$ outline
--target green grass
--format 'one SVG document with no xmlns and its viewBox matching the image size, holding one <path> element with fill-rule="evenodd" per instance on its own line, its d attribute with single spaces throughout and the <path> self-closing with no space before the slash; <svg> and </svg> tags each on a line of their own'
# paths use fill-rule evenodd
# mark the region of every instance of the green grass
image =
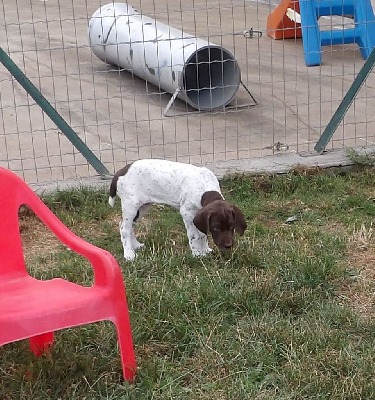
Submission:
<svg viewBox="0 0 375 400">
<path fill-rule="evenodd" d="M 374 238 L 370 235 L 375 211 L 375 169 L 368 168 L 335 176 L 318 172 L 311 175 L 302 170 L 279 176 L 232 176 L 221 181 L 225 197 L 242 209 L 248 221 L 248 229 L 231 253 L 222 253 L 216 250 L 206 258 L 191 257 L 181 216 L 169 207 L 155 207 L 138 225 L 138 236 L 146 245 L 133 263 L 124 262 L 118 228 L 120 217 L 120 203 L 113 209 L 107 205 L 107 193 L 84 188 L 67 192 L 58 192 L 43 199 L 72 230 L 89 241 L 110 251 L 119 260 L 126 286 L 138 368 L 136 380 L 132 385 L 123 382 L 114 326 L 108 321 L 57 332 L 52 354 L 37 359 L 29 353 L 26 340 L 0 347 L 0 399 L 16 399 L 236 399 L 375 399 L 375 382 L 373 370 L 375 362 L 375 319 L 371 306 L 364 311 L 355 299 L 371 302 L 374 283 L 363 278 L 367 258 L 375 255 Z M 35 220 L 30 213 L 23 212 L 21 216 L 26 232 L 34 239 L 26 244 L 30 274 L 43 279 L 58 275 L 89 286 L 94 278 L 84 259 L 57 245 L 35 252 L 30 244 L 43 234 L 39 229 L 34 233 Z M 357 242 L 359 229 L 368 233 L 366 244 Z"/>
</svg>

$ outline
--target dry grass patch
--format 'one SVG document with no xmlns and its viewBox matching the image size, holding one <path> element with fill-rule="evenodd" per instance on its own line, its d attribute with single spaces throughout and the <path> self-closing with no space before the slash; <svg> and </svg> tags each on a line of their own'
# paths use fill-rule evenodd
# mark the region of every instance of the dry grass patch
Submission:
<svg viewBox="0 0 375 400">
<path fill-rule="evenodd" d="M 26 207 L 21 207 L 19 214 L 19 221 L 24 253 L 26 262 L 31 262 L 33 258 L 58 252 L 61 248 L 61 243 L 32 211 Z"/>
<path fill-rule="evenodd" d="M 348 263 L 348 269 L 353 271 L 356 275 L 356 279 L 351 283 L 345 283 L 339 294 L 348 301 L 363 317 L 370 318 L 375 316 L 375 246 L 372 222 L 367 229 L 363 223 L 360 228 L 355 230 L 349 239 L 347 263 Z"/>
<path fill-rule="evenodd" d="M 32 263 L 36 258 L 40 258 L 46 256 L 51 256 L 67 248 L 65 246 L 29 208 L 23 206 L 20 210 L 19 215 L 19 220 L 21 236 L 26 263 Z M 92 243 L 96 238 L 100 238 L 103 234 L 102 225 L 89 222 L 82 222 L 69 228 L 80 237 L 79 231 L 85 231 L 85 240 Z M 121 217 L 115 214 L 111 214 L 105 219 L 108 223 L 118 228 L 121 218 Z"/>
</svg>

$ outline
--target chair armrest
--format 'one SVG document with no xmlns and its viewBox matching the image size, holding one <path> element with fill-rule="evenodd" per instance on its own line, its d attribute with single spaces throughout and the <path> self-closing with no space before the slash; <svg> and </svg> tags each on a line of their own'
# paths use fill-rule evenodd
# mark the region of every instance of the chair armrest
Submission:
<svg viewBox="0 0 375 400">
<path fill-rule="evenodd" d="M 107 251 L 92 244 L 91 244 L 75 234 L 49 209 L 35 193 L 30 189 L 29 195 L 27 199 L 24 203 L 30 207 L 41 220 L 60 241 L 73 251 L 88 259 L 91 264 L 94 271 L 94 278 L 95 284 L 101 286 L 116 285 L 120 281 L 122 285 L 123 280 L 120 268 L 114 256 Z"/>
</svg>

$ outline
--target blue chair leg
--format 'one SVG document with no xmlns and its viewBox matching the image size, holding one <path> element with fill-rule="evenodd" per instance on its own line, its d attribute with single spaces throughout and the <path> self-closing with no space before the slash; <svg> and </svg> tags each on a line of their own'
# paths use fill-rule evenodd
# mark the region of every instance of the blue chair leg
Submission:
<svg viewBox="0 0 375 400">
<path fill-rule="evenodd" d="M 363 58 L 367 59 L 375 46 L 375 18 L 374 14 L 370 0 L 366 0 L 358 1 L 358 0 L 354 3 L 356 4 L 355 11 L 355 16 L 356 36 L 357 40 L 356 41 L 360 48 L 361 53 Z"/>
<path fill-rule="evenodd" d="M 303 46 L 304 50 L 305 62 L 307 66 L 315 66 L 321 64 L 321 46 L 320 33 L 318 23 L 318 19 L 316 11 L 315 0 L 300 0 L 300 5 L 301 25 Z"/>
</svg>

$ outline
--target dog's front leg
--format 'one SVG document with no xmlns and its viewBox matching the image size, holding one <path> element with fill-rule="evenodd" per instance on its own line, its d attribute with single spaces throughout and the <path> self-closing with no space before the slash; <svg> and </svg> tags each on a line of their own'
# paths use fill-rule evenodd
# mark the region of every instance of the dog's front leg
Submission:
<svg viewBox="0 0 375 400">
<path fill-rule="evenodd" d="M 133 261 L 136 257 L 135 250 L 142 245 L 136 240 L 134 232 L 134 227 L 138 209 L 130 202 L 122 201 L 122 220 L 120 224 L 120 233 L 121 241 L 123 246 L 124 254 L 124 258 L 129 261 Z"/>
<path fill-rule="evenodd" d="M 121 241 L 123 246 L 124 254 L 124 258 L 129 261 L 133 261 L 136 257 L 135 249 L 133 247 L 133 239 L 134 235 L 133 230 L 133 222 L 128 219 L 123 219 L 120 224 L 120 233 Z"/>
<path fill-rule="evenodd" d="M 193 218 L 194 214 L 183 210 L 181 210 L 181 215 L 182 215 L 187 232 L 188 240 L 189 238 L 189 245 L 194 256 L 203 256 L 207 254 L 212 251 L 208 244 L 207 235 L 197 229 L 193 222 Z"/>
</svg>

